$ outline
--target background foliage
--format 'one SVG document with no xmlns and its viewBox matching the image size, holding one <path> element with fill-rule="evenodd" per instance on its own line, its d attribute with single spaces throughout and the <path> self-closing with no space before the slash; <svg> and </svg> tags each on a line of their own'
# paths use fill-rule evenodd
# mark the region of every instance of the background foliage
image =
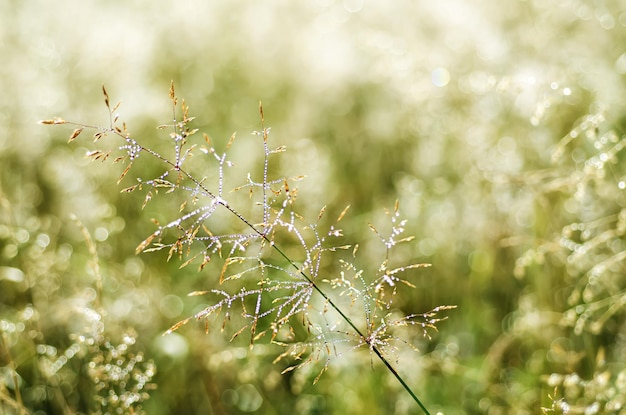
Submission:
<svg viewBox="0 0 626 415">
<path fill-rule="evenodd" d="M 337 215 L 348 203 L 353 206 L 342 227 L 352 243 L 372 237 L 367 222 L 377 223 L 397 198 L 414 236 L 407 258 L 434 264 L 412 277 L 418 288 L 404 292 L 399 307 L 408 312 L 426 311 L 439 304 L 459 305 L 431 342 L 419 343 L 420 353 L 401 354 L 401 372 L 433 413 L 541 413 L 620 413 L 626 400 L 626 349 L 624 251 L 626 173 L 623 161 L 626 6 L 620 2 L 599 1 L 429 2 L 318 1 L 302 2 L 184 1 L 173 5 L 162 1 L 33 2 L 4 1 L 0 6 L 1 94 L 0 103 L 0 408 L 7 413 L 47 413 L 96 412 L 105 398 L 109 409 L 121 402 L 111 397 L 133 392 L 147 413 L 325 413 L 414 413 L 416 408 L 386 371 L 362 352 L 337 360 L 314 387 L 315 370 L 279 375 L 283 367 L 271 363 L 277 352 L 262 344 L 249 351 L 245 341 L 228 343 L 228 337 L 191 324 L 167 337 L 160 334 L 202 305 L 186 293 L 206 288 L 206 276 L 155 254 L 134 255 L 135 246 L 154 230 L 150 218 L 164 214 L 157 209 L 141 211 L 142 197 L 119 193 L 117 165 L 90 165 L 84 158 L 87 142 L 67 145 L 67 131 L 37 125 L 35 121 L 56 115 L 93 124 L 109 123 L 99 90 L 104 83 L 113 100 L 123 100 L 122 113 L 135 135 L 157 138 L 156 126 L 170 120 L 167 89 L 172 78 L 190 106 L 195 125 L 223 147 L 234 130 L 252 144 L 232 148 L 238 165 L 259 162 L 249 132 L 259 129 L 257 101 L 262 100 L 274 142 L 289 147 L 280 167 L 287 174 L 308 176 L 299 185 L 300 213 L 314 218 L 324 203 Z M 94 241 L 90 245 L 72 214 L 88 229 Z"/>
</svg>

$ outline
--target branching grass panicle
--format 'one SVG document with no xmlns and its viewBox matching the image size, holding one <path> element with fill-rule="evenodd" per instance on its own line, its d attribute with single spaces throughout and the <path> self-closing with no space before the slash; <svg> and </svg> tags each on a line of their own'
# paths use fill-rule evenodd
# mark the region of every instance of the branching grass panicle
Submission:
<svg viewBox="0 0 626 415">
<path fill-rule="evenodd" d="M 271 145 L 261 103 L 259 107 L 261 129 L 255 132 L 262 158 L 259 168 L 242 178 L 229 176 L 234 165 L 229 152 L 237 137 L 233 133 L 220 152 L 207 134 L 201 134 L 193 127 L 188 105 L 177 97 L 172 83 L 169 93 L 172 109 L 172 121 L 157 128 L 169 132 L 169 146 L 164 152 L 134 137 L 125 124 L 119 121 L 119 104 L 111 105 L 107 91 L 102 88 L 109 115 L 109 126 L 99 126 L 67 121 L 60 118 L 44 120 L 43 124 L 65 124 L 75 127 L 68 141 L 74 141 L 85 130 L 92 130 L 94 141 L 99 142 L 108 136 L 117 136 L 123 143 L 116 148 L 106 147 L 88 152 L 89 159 L 125 164 L 117 183 L 122 182 L 135 165 L 147 158 L 158 164 L 160 173 L 150 178 L 137 177 L 136 182 L 124 188 L 122 192 L 144 192 L 143 208 L 158 196 L 170 203 L 175 200 L 178 208 L 164 224 L 155 220 L 156 230 L 137 246 L 136 253 L 165 251 L 168 261 L 176 257 L 181 263 L 180 267 L 195 266 L 201 271 L 211 264 L 213 271 L 207 275 L 209 289 L 192 292 L 190 296 L 205 296 L 210 305 L 169 328 L 166 333 L 170 333 L 193 320 L 203 320 L 207 331 L 216 324 L 221 330 L 230 330 L 232 339 L 244 335 L 249 336 L 250 347 L 262 339 L 285 348 L 274 362 L 290 361 L 284 373 L 309 364 L 322 364 L 316 382 L 334 358 L 355 349 L 366 348 L 388 368 L 425 414 L 430 413 L 390 362 L 398 359 L 399 346 L 413 346 L 411 341 L 402 337 L 400 331 L 415 327 L 426 338 L 446 316 L 441 313 L 456 307 L 445 304 L 425 312 L 403 314 L 392 304 L 402 288 L 414 286 L 408 278 L 408 271 L 429 266 L 421 263 L 406 263 L 395 255 L 395 246 L 411 241 L 412 237 L 405 236 L 407 221 L 401 217 L 398 202 L 387 214 L 389 232 L 378 231 L 379 225 L 370 224 L 370 228 L 381 245 L 382 259 L 377 270 L 359 268 L 359 246 L 343 242 L 342 220 L 349 211 L 348 206 L 335 218 L 328 217 L 326 206 L 321 208 L 315 220 L 311 221 L 300 215 L 297 206 L 298 190 L 295 185 L 303 176 L 286 177 L 275 175 L 272 163 L 287 147 Z"/>
</svg>

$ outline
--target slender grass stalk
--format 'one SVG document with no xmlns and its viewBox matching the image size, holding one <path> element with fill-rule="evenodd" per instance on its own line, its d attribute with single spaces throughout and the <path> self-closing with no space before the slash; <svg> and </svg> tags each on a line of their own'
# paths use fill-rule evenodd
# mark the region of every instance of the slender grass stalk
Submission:
<svg viewBox="0 0 626 415">
<path fill-rule="evenodd" d="M 204 223 L 218 206 L 222 206 L 253 232 L 252 236 L 245 234 L 234 234 L 216 237 L 204 228 L 208 236 L 205 257 L 200 269 L 208 262 L 209 248 L 221 251 L 222 239 L 234 246 L 225 262 L 219 284 L 225 281 L 224 274 L 229 264 L 253 259 L 258 264 L 229 278 L 237 278 L 252 270 L 262 271 L 267 267 L 301 278 L 300 282 L 280 286 L 279 282 L 266 288 L 264 278 L 259 283 L 260 288 L 244 290 L 232 295 L 220 290 L 211 291 L 222 296 L 222 300 L 194 316 L 198 319 L 205 318 L 224 307 L 230 308 L 233 303 L 255 295 L 256 308 L 253 314 L 244 313 L 245 317 L 254 319 L 249 325 L 251 333 L 251 344 L 265 332 L 255 335 L 256 326 L 259 319 L 275 314 L 272 342 L 282 326 L 288 324 L 289 317 L 306 310 L 311 292 L 317 292 L 329 307 L 350 327 L 357 339 L 357 346 L 366 345 L 382 362 L 426 415 L 430 412 L 384 355 L 388 341 L 398 339 L 387 331 L 393 326 L 419 325 L 426 336 L 426 329 L 436 329 L 435 323 L 446 319 L 433 317 L 440 311 L 451 309 L 456 306 L 441 306 L 423 314 L 412 314 L 398 320 L 389 321 L 389 315 L 381 318 L 380 326 L 376 329 L 370 302 L 376 307 L 391 306 L 382 298 L 374 298 L 373 292 L 380 296 L 385 286 L 392 287 L 395 295 L 397 281 L 412 286 L 408 281 L 400 278 L 396 275 L 408 269 L 422 267 L 428 264 L 414 264 L 393 269 L 388 268 L 388 255 L 378 271 L 379 276 L 375 286 L 365 285 L 364 291 L 359 291 L 343 278 L 338 284 L 348 285 L 364 303 L 368 331 L 361 330 L 348 315 L 332 299 L 316 280 L 324 239 L 315 231 L 316 243 L 314 247 L 308 246 L 299 230 L 294 230 L 293 215 L 291 221 L 282 221 L 281 216 L 290 200 L 287 178 L 280 189 L 285 191 L 286 199 L 274 222 L 271 223 L 270 196 L 277 193 L 269 186 L 281 181 L 271 181 L 268 176 L 269 156 L 273 152 L 268 145 L 269 129 L 265 128 L 263 106 L 259 104 L 262 131 L 257 134 L 263 138 L 264 157 L 262 183 L 254 183 L 249 176 L 247 185 L 262 187 L 263 222 L 256 225 L 222 197 L 223 169 L 226 155 L 219 157 L 214 154 L 219 163 L 219 178 L 217 194 L 204 185 L 204 179 L 198 180 L 183 164 L 193 147 L 182 151 L 188 137 L 197 131 L 188 129 L 187 123 L 191 121 L 186 104 L 182 101 L 182 120 L 176 121 L 176 110 L 178 103 L 172 82 L 170 93 L 173 109 L 173 132 L 170 136 L 174 139 L 176 156 L 174 161 L 132 139 L 124 124 L 122 129 L 116 124 L 118 116 L 114 114 L 119 104 L 111 108 L 107 91 L 103 88 L 105 103 L 109 111 L 109 127 L 103 127 L 71 122 L 58 118 L 42 121 L 43 124 L 67 124 L 77 127 L 69 138 L 71 142 L 85 129 L 94 129 L 96 141 L 108 134 L 116 135 L 125 140 L 126 145 L 120 148 L 126 150 L 129 162 L 119 178 L 118 183 L 123 179 L 140 153 L 146 153 L 169 168 L 160 178 L 150 181 L 153 188 L 165 187 L 170 190 L 181 189 L 206 196 L 211 200 L 207 211 L 197 209 L 159 229 L 137 247 L 136 252 L 147 251 L 157 237 L 162 238 L 164 230 L 172 228 L 179 229 L 182 233 L 175 243 L 169 245 L 159 244 L 149 250 L 158 250 L 170 246 L 169 258 L 175 251 L 182 256 L 184 244 L 191 244 Z M 274 240 L 274 228 L 287 227 L 289 232 L 294 232 L 308 257 L 303 265 L 298 265 Z M 260 257 L 232 257 L 236 248 L 244 250 L 253 237 L 261 242 L 261 247 L 269 245 L 273 251 L 287 263 L 286 268 L 266 264 Z M 278 305 L 273 305 L 269 311 L 260 311 L 261 297 L 265 292 L 289 289 L 291 294 L 281 297 Z M 408 238 L 396 240 L 403 231 L 404 221 L 395 225 L 388 239 L 381 237 L 388 250 L 398 242 L 412 240 Z M 88 154 L 93 160 L 106 160 L 111 153 L 97 150 Z M 181 226 L 182 220 L 195 219 L 194 224 L 186 230 Z M 189 321 L 190 317 L 171 327 L 166 333 L 170 333 Z M 166 179 L 169 172 L 176 172 L 177 178 L 175 183 Z M 356 278 L 365 284 L 360 272 L 352 266 Z M 341 236 L 340 230 L 334 230 L 328 235 Z M 395 223 L 397 212 L 397 204 L 391 221 Z M 234 134 L 226 145 L 228 150 L 234 139 Z M 185 180 L 189 180 L 190 186 L 180 184 Z M 133 191 L 138 186 L 133 186 L 125 191 Z M 186 261 L 181 267 L 189 263 L 195 256 Z M 371 229 L 378 234 L 377 230 L 370 224 Z M 124 157 L 119 157 L 114 161 L 121 161 Z M 233 338 L 244 330 L 245 325 Z M 346 213 L 344 209 L 338 220 Z M 212 147 L 209 152 L 215 153 Z"/>
<path fill-rule="evenodd" d="M 384 356 L 376 345 L 371 344 L 371 339 L 362 332 L 353 322 L 332 300 L 319 285 L 312 280 L 308 274 L 301 270 L 299 266 L 276 244 L 268 238 L 266 233 L 262 232 L 241 214 L 220 197 L 216 195 L 184 169 L 150 149 L 141 146 L 141 150 L 157 158 L 164 163 L 175 169 L 213 198 L 215 202 L 221 205 L 234 215 L 254 232 L 264 240 L 304 278 L 312 286 L 315 291 L 321 295 L 330 307 L 340 315 L 340 316 L 371 349 L 400 383 L 422 410 L 425 414 L 429 415 L 429 411 L 404 380 L 401 376 Z M 112 128 L 107 131 L 119 135 L 121 134 Z M 264 163 L 264 174 L 267 174 L 267 163 Z M 265 137 L 264 142 L 268 141 L 265 133 Z M 264 200 L 266 200 L 266 194 L 264 194 Z"/>
</svg>

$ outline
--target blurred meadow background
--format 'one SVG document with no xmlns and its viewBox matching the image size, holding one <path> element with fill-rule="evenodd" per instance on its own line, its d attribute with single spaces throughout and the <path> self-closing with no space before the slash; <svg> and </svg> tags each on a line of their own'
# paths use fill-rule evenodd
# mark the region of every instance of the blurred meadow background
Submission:
<svg viewBox="0 0 626 415">
<path fill-rule="evenodd" d="M 165 337 L 167 328 L 202 308 L 201 299 L 186 294 L 208 288 L 220 269 L 209 266 L 200 272 L 158 253 L 135 254 L 136 246 L 155 230 L 150 219 L 168 217 L 168 205 L 156 203 L 142 211 L 143 195 L 120 193 L 120 165 L 84 159 L 92 144 L 88 134 L 67 144 L 72 128 L 43 126 L 36 121 L 57 116 L 92 125 L 109 125 L 101 89 L 105 85 L 112 102 L 122 101 L 119 112 L 134 136 L 145 142 L 159 142 L 157 126 L 172 119 L 168 91 L 171 79 L 190 108 L 193 124 L 223 148 L 234 130 L 239 134 L 231 156 L 243 170 L 257 168 L 262 151 L 250 133 L 261 128 L 258 107 L 261 99 L 272 144 L 288 146 L 279 166 L 289 176 L 306 175 L 298 184 L 298 213 L 313 220 L 325 204 L 335 217 L 348 205 L 352 206 L 341 223 L 347 244 L 373 238 L 367 223 L 379 223 L 397 199 L 413 240 L 402 249 L 407 260 L 433 264 L 409 276 L 416 288 L 402 287 L 394 305 L 403 313 L 421 313 L 443 304 L 457 305 L 430 340 L 415 336 L 418 352 L 400 350 L 394 365 L 432 413 L 457 414 L 626 413 L 626 163 L 625 159 L 626 2 L 593 0 L 431 1 L 312 0 L 308 1 L 78 1 L 4 0 L 0 10 L 0 414 L 130 413 L 257 414 L 416 414 L 420 410 L 387 370 L 364 349 L 333 360 L 327 373 L 313 386 L 319 368 L 306 368 L 280 375 L 286 364 L 272 362 L 280 351 L 267 343 L 249 349 L 246 342 L 194 322 Z M 373 254 L 362 258 L 362 267 L 375 271 L 381 261 Z"/>
</svg>

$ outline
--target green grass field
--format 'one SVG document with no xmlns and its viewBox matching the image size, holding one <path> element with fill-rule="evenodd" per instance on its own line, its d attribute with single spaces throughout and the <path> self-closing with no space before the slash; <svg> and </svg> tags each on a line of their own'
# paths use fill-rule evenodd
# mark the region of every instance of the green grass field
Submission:
<svg viewBox="0 0 626 415">
<path fill-rule="evenodd" d="M 0 334 L 0 414 L 144 413 L 149 414 L 416 414 L 424 412 L 370 348 L 375 343 L 431 414 L 622 414 L 626 403 L 626 116 L 626 6 L 620 2 L 553 1 L 469 2 L 280 1 L 84 2 L 32 0 L 0 3 Z M 282 308 L 263 318 L 263 311 L 292 300 L 269 288 L 272 283 L 303 295 L 293 266 L 305 270 L 368 337 L 359 337 L 315 290 L 303 309 Z M 146 244 L 138 255 L 135 249 L 159 228 L 208 201 L 217 200 L 215 213 L 190 227 L 194 243 L 225 242 L 205 263 L 202 248 L 184 245 L 185 220 L 168 227 L 163 246 Z M 170 166 L 169 184 L 148 182 L 164 173 L 164 163 L 146 153 L 131 161 L 122 121 L 132 139 L 178 165 L 177 138 L 197 146 L 185 164 L 197 182 L 177 182 L 177 168 Z M 120 132 L 94 141 L 95 129 L 86 128 L 68 141 L 78 126 L 40 124 L 57 117 L 86 126 L 112 126 L 101 88 L 104 84 Z M 248 226 L 226 209 L 224 200 L 260 230 L 275 216 L 284 219 L 266 239 L 242 243 Z M 187 295 L 216 289 L 232 290 L 215 313 L 164 335 L 169 328 L 219 302 L 227 294 Z M 421 324 L 402 323 L 445 304 L 457 307 L 440 311 L 425 337 Z M 318 229 L 333 247 L 351 245 L 344 249 L 318 249 L 313 242 Z M 183 97 L 192 119 L 176 127 L 156 128 L 181 119 Z M 399 237 L 416 236 L 394 246 L 386 237 L 396 229 Z M 173 114 L 169 82 L 175 83 L 178 112 Z M 272 255 L 274 241 L 292 262 Z M 199 182 L 220 199 L 198 195 Z M 388 283 L 394 268 L 407 283 Z M 256 264 L 255 272 L 244 271 L 248 260 Z M 310 359 L 309 365 L 280 373 Z M 117 182 L 130 160 L 133 167 Z M 268 151 L 285 145 L 280 155 Z"/>
</svg>

